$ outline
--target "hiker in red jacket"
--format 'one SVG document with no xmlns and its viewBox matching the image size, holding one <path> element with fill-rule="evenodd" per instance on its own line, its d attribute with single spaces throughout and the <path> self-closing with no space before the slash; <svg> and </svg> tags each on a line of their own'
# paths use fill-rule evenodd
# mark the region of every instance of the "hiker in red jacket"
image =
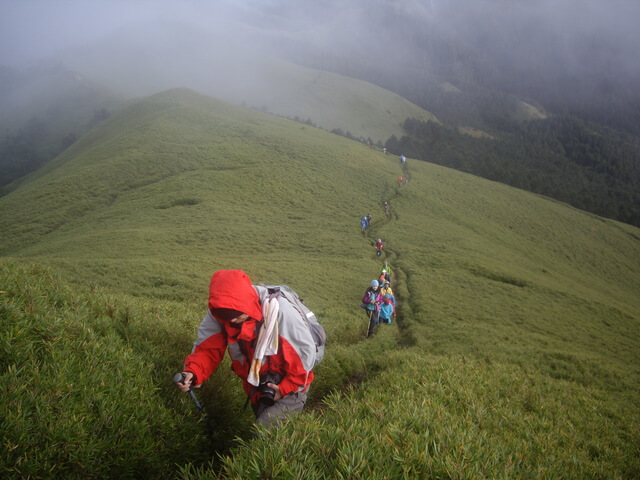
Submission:
<svg viewBox="0 0 640 480">
<path fill-rule="evenodd" d="M 383 244 L 382 239 L 379 238 L 376 242 L 375 248 L 376 248 L 377 254 L 379 257 L 382 253 L 383 249 Z"/>
<path fill-rule="evenodd" d="M 305 405 L 309 388 L 314 376 L 312 370 L 316 353 L 316 346 L 308 328 L 296 310 L 287 302 L 278 303 L 277 310 L 269 306 L 269 293 L 266 287 L 252 285 L 249 277 L 242 270 L 222 270 L 214 273 L 211 279 L 207 312 L 198 329 L 198 337 L 192 353 L 186 357 L 183 372 L 183 381 L 176 384 L 181 391 L 186 392 L 193 386 L 199 386 L 216 370 L 227 348 L 232 361 L 232 370 L 242 379 L 244 389 L 252 404 L 257 424 L 273 426 L 291 414 L 300 412 Z"/>
</svg>

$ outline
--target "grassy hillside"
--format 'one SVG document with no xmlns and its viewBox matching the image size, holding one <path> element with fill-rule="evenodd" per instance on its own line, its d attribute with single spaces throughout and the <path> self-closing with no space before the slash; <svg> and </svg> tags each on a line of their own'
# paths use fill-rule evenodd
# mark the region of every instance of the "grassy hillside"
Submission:
<svg viewBox="0 0 640 480">
<path fill-rule="evenodd" d="M 213 478 L 633 478 L 640 476 L 640 362 L 640 231 L 531 194 L 428 163 L 408 160 L 410 183 L 398 186 L 398 159 L 321 130 L 226 104 L 183 89 L 148 97 L 115 116 L 76 143 L 28 184 L 0 199 L 0 283 L 2 411 L 3 452 L 0 470 L 5 476 Z M 272 433 L 252 437 L 251 414 L 243 409 L 239 381 L 222 367 L 199 393 L 215 428 L 210 435 L 189 397 L 180 394 L 170 383 L 192 341 L 204 311 L 209 276 L 219 268 L 244 268 L 255 282 L 289 284 L 302 295 L 327 328 L 330 342 L 324 362 L 318 367 L 306 413 Z M 374 339 L 365 340 L 366 317 L 357 304 L 385 258 L 391 263 L 400 309 L 395 323 L 381 326 Z M 359 218 L 370 212 L 374 223 L 365 237 L 360 234 Z M 379 236 L 385 240 L 385 255 L 376 258 L 372 241 Z M 388 199 L 392 218 L 386 221 L 380 204 Z"/>
<path fill-rule="evenodd" d="M 203 270 L 205 278 L 213 267 L 233 264 L 250 252 L 263 259 L 263 266 L 271 270 L 304 252 L 310 263 L 326 264 L 328 258 L 355 264 L 364 257 L 362 238 L 352 238 L 352 232 L 359 232 L 359 218 L 376 205 L 367 196 L 371 188 L 383 192 L 395 174 L 394 165 L 385 165 L 379 173 L 371 172 L 365 159 L 373 154 L 359 144 L 316 129 L 232 106 L 181 89 L 138 103 L 81 140 L 49 166 L 41 177 L 3 199 L 1 251 L 6 254 L 34 257 L 58 251 L 52 258 L 73 257 L 73 261 L 96 262 L 96 249 L 103 251 L 91 273 L 82 277 L 84 268 L 77 271 L 78 280 L 91 280 L 108 263 L 133 262 L 123 270 L 152 277 L 149 264 L 158 260 L 172 262 L 183 250 L 191 258 L 174 272 L 180 285 L 175 294 L 181 299 L 203 284 L 190 278 L 195 270 Z M 135 292 L 145 293 L 145 280 Z M 271 219 L 268 225 L 262 220 L 266 214 Z"/>
</svg>

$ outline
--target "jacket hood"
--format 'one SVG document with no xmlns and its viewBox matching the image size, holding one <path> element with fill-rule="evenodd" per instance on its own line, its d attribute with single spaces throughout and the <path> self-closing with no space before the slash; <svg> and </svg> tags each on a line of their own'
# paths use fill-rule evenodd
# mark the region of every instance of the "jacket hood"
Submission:
<svg viewBox="0 0 640 480">
<path fill-rule="evenodd" d="M 236 310 L 245 313 L 255 320 L 262 320 L 262 309 L 257 292 L 251 283 L 249 276 L 241 270 L 221 270 L 214 273 L 211 279 L 209 291 L 209 299 L 208 303 L 209 309 L 223 308 Z"/>
</svg>

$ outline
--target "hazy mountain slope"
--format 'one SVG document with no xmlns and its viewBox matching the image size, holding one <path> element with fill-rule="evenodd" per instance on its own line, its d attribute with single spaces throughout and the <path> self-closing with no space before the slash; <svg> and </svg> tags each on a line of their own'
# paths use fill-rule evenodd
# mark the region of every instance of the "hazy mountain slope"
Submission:
<svg viewBox="0 0 640 480">
<path fill-rule="evenodd" d="M 246 39 L 250 32 L 240 25 L 230 34 L 228 25 L 218 31 L 205 29 L 176 22 L 165 22 L 160 24 L 143 24 L 120 29 L 112 35 L 92 45 L 64 52 L 58 59 L 74 69 L 118 90 L 133 95 L 147 95 L 171 88 L 186 87 L 223 100 L 256 108 L 292 118 L 308 119 L 322 128 L 329 130 L 339 128 L 356 136 L 384 142 L 390 135 L 402 133 L 401 124 L 408 116 L 429 120 L 435 118 L 429 112 L 417 107 L 399 96 L 367 82 L 335 74 L 307 68 L 279 59 L 260 48 L 260 43 L 252 43 Z"/>
<path fill-rule="evenodd" d="M 330 133 L 179 89 L 147 97 L 114 116 L 74 144 L 29 183 L 0 199 L 0 243 L 2 291 L 0 298 L 8 346 L 2 354 L 29 376 L 24 385 L 49 385 L 39 412 L 15 407 L 32 392 L 11 390 L 7 407 L 17 433 L 26 422 L 37 433 L 29 418 L 49 417 L 51 400 L 61 417 L 79 425 L 69 434 L 80 446 L 88 425 L 101 425 L 101 441 L 118 451 L 128 445 L 104 423 L 102 411 L 119 411 L 117 402 L 147 397 L 127 426 L 144 444 L 151 436 L 147 416 L 161 407 L 162 432 L 172 432 L 171 409 L 197 420 L 187 397 L 181 405 L 168 380 L 187 351 L 205 306 L 209 275 L 218 268 L 244 268 L 256 282 L 291 284 L 325 324 L 331 342 L 313 385 L 311 403 L 325 399 L 324 407 L 273 435 L 236 446 L 225 460 L 225 477 L 241 477 L 250 464 L 267 475 L 285 464 L 290 471 L 310 468 L 325 475 L 362 471 L 360 465 L 371 465 L 381 477 L 396 478 L 407 467 L 421 479 L 429 472 L 458 471 L 460 478 L 515 478 L 533 470 L 546 477 L 632 477 L 639 469 L 636 453 L 639 390 L 640 230 L 582 212 L 564 204 L 426 162 L 408 159 L 409 183 L 398 187 L 398 158 Z M 383 259 L 390 261 L 400 310 L 393 325 L 381 325 L 377 337 L 365 341 L 366 319 L 358 305 L 364 289 L 378 273 Z M 226 429 L 249 437 L 250 412 L 242 411 L 240 387 L 225 367 L 200 395 Z M 85 390 L 106 392 L 95 408 L 57 376 L 74 371 Z M 202 467 L 192 478 L 211 478 L 218 472 L 187 448 L 184 463 Z M 85 373 L 84 352 L 67 355 L 67 338 L 71 347 L 90 346 L 93 357 L 109 359 Z M 112 392 L 122 392 L 122 378 L 112 374 L 114 367 L 142 387 L 122 401 Z M 55 466 L 63 444 L 47 435 L 44 444 Z M 365 237 L 360 234 L 359 218 L 370 211 L 374 224 Z M 43 452 L 44 446 L 19 444 L 12 456 Z M 103 471 L 118 471 L 120 454 L 101 463 Z M 385 240 L 385 256 L 376 257 L 372 244 L 379 237 Z M 17 385 L 13 367 L 2 378 L 8 386 Z M 73 290 L 50 279 L 49 265 Z M 146 457 L 136 451 L 121 453 L 135 463 Z M 386 221 L 380 204 L 388 199 L 392 218 Z M 99 444 L 82 465 L 98 461 Z M 175 470 L 175 458 L 167 454 L 167 470 Z M 302 446 L 309 454 L 302 462 L 296 454 Z M 393 459 L 382 453 L 391 447 Z"/>
<path fill-rule="evenodd" d="M 0 158 L 0 187 L 5 185 L 35 170 L 61 152 L 78 138 L 109 116 L 123 104 L 123 98 L 84 76 L 58 65 L 54 67 L 43 67 L 21 70 L 4 67 L 0 68 Z"/>
<path fill-rule="evenodd" d="M 597 2 L 586 4 L 573 0 L 557 2 L 514 2 L 506 9 L 503 0 L 433 2 L 425 0 L 393 1 L 350 1 L 348 12 L 329 0 L 313 7 L 321 20 L 309 22 L 313 36 L 302 29 L 289 31 L 287 19 L 307 19 L 310 7 L 293 2 L 278 2 L 269 9 L 274 17 L 281 17 L 280 29 L 264 35 L 288 58 L 297 63 L 370 81 L 433 113 L 450 131 L 442 130 L 424 141 L 424 148 L 409 148 L 421 144 L 421 136 L 412 132 L 404 145 L 388 144 L 387 148 L 402 150 L 406 155 L 431 161 L 551 197 L 599 215 L 640 226 L 639 168 L 640 120 L 640 97 L 636 86 L 640 81 L 637 32 L 632 19 L 638 17 L 638 3 L 621 1 L 614 6 Z M 437 160 L 427 152 L 438 144 L 446 151 L 447 160 Z M 470 142 L 463 134 L 495 138 L 494 142 Z M 338 38 L 341 48 L 332 48 Z M 461 146 L 474 143 L 467 151 Z"/>
<path fill-rule="evenodd" d="M 385 189 L 385 179 L 395 178 L 391 164 L 377 171 L 361 157 L 376 155 L 358 143 L 287 120 L 237 107 L 184 90 L 173 90 L 141 101 L 105 122 L 100 128 L 84 137 L 42 171 L 40 177 L 2 199 L 2 253 L 23 256 L 44 256 L 96 259 L 96 253 L 104 248 L 110 252 L 98 255 L 102 262 L 134 261 L 127 275 L 144 273 L 146 261 L 171 257 L 186 247 L 192 260 L 176 267 L 188 276 L 195 266 L 221 264 L 220 252 L 241 258 L 251 251 L 273 269 L 292 252 L 308 252 L 309 261 L 324 263 L 329 255 L 355 262 L 362 256 L 362 238 L 352 236 L 359 231 L 359 218 L 372 206 L 366 192 Z M 267 214 L 270 224 L 261 221 Z M 342 245 L 342 250 L 336 252 L 335 245 Z"/>
<path fill-rule="evenodd" d="M 640 126 L 638 114 L 639 97 L 636 86 L 640 75 L 637 49 L 638 33 L 633 21 L 638 15 L 638 4 L 619 0 L 614 5 L 566 0 L 558 2 L 516 2 L 506 8 L 503 0 L 484 0 L 471 3 L 464 0 L 441 2 L 429 0 L 354 0 L 344 9 L 339 1 L 331 0 L 309 6 L 293 1 L 280 1 L 266 7 L 279 28 L 264 29 L 264 39 L 289 55 L 295 62 L 368 80 L 398 93 L 443 118 L 454 112 L 456 122 L 470 121 L 488 123 L 478 106 L 484 105 L 487 96 L 500 97 L 509 94 L 534 101 L 553 113 L 571 113 L 584 119 L 638 135 Z M 474 95 L 461 105 L 446 104 L 433 97 L 434 86 L 442 82 L 450 82 L 458 88 L 472 88 Z M 306 19 L 308 30 L 298 27 Z"/>
<path fill-rule="evenodd" d="M 2 69 L 2 82 L 6 84 L 0 95 L 0 126 L 3 131 L 12 130 L 27 122 L 31 117 L 37 117 L 61 130 L 70 129 L 89 122 L 97 110 L 115 105 L 123 98 L 79 73 L 70 70 L 61 65 L 53 67 L 44 67 L 21 70 L 17 70 L 6 67 Z M 13 76 L 13 82 L 7 82 L 7 76 Z"/>
</svg>

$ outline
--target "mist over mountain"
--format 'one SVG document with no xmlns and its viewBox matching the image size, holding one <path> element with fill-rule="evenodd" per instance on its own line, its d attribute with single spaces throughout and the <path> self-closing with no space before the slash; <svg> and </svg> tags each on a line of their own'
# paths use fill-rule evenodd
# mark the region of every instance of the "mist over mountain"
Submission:
<svg viewBox="0 0 640 480">
<path fill-rule="evenodd" d="M 113 1 L 93 2 L 34 2 L 0 5 L 0 64 L 23 69 L 30 65 L 60 66 L 128 97 L 144 96 L 175 87 L 188 87 L 205 94 L 332 129 L 390 144 L 417 158 L 435 162 L 557 198 L 596 213 L 636 224 L 640 221 L 640 199 L 635 192 L 640 184 L 640 56 L 637 51 L 640 35 L 634 21 L 640 17 L 640 3 L 629 1 L 536 0 L 532 2 L 497 0 L 374 0 L 298 2 L 292 0 L 196 2 Z M 360 99 L 347 101 L 369 86 L 353 84 L 337 96 L 335 78 L 328 79 L 329 71 L 387 89 L 434 115 L 446 129 L 442 135 L 403 128 L 411 114 L 380 127 L 366 123 L 377 117 L 400 115 L 411 108 L 377 111 L 361 107 Z M 367 121 L 334 122 L 347 110 Z M 0 92 L 6 92 L 16 75 L 3 75 Z M 453 151 L 436 144 L 443 136 L 457 148 Z M 566 188 L 578 167 L 582 181 Z M 529 182 L 531 164 L 537 165 L 536 182 Z M 467 136 L 494 140 L 481 145 Z M 473 152 L 500 151 L 478 157 Z M 565 179 L 556 181 L 557 172 L 564 172 Z M 371 99 L 385 94 L 371 90 Z M 14 129 L 25 125 L 21 119 Z"/>
<path fill-rule="evenodd" d="M 605 2 L 570 0 L 507 1 L 503 0 L 388 0 L 340 2 L 335 0 L 322 0 L 310 3 L 290 0 L 198 2 L 111 1 L 91 2 L 66 1 L 51 3 L 34 1 L 16 5 L 1 5 L 0 64 L 15 66 L 52 57 L 72 63 L 68 65 L 73 70 L 79 54 L 90 55 L 103 42 L 109 42 L 114 53 L 125 53 L 122 59 L 131 70 L 127 85 L 130 92 L 139 94 L 146 83 L 153 82 L 161 89 L 180 86 L 180 79 L 193 75 L 195 66 L 214 58 L 244 64 L 253 60 L 256 52 L 283 58 L 372 81 L 424 106 L 418 94 L 422 85 L 435 81 L 454 81 L 462 85 L 466 83 L 526 96 L 544 103 L 547 110 L 588 112 L 620 109 L 618 116 L 637 108 L 640 73 L 639 32 L 635 24 L 640 15 L 640 4 L 627 0 Z M 96 57 L 93 62 L 102 64 L 102 71 L 122 71 L 115 57 Z M 173 71 L 149 69 L 153 61 L 170 65 Z M 237 91 L 247 90 L 241 75 L 235 77 Z M 153 39 L 155 49 L 140 48 L 145 39 Z M 225 72 L 219 72 L 210 82 L 221 82 Z M 180 29 L 168 27 L 168 21 L 185 26 Z M 614 123 L 616 115 L 609 111 L 605 118 Z M 128 30 L 135 30 L 137 38 L 131 36 Z"/>
<path fill-rule="evenodd" d="M 640 42 L 635 20 L 640 17 L 640 5 L 629 1 L 599 2 L 559 1 L 511 2 L 495 0 L 473 2 L 451 0 L 443 1 L 350 2 L 349 9 L 340 9 L 335 1 L 317 2 L 313 13 L 291 1 L 278 6 L 277 15 L 289 17 L 298 28 L 278 37 L 272 36 L 273 42 L 296 61 L 369 80 L 399 93 L 428 110 L 433 104 L 424 92 L 425 85 L 450 81 L 462 88 L 469 86 L 519 95 L 542 103 L 546 109 L 559 113 L 573 112 L 638 134 L 640 130 L 640 92 L 636 87 L 640 78 L 640 57 L 636 47 Z M 325 16 L 319 15 L 320 10 L 331 14 Z"/>
<path fill-rule="evenodd" d="M 84 134 L 107 118 L 126 101 L 121 95 L 62 65 L 58 64 L 24 69 L 0 67 L 0 162 L 0 192 L 5 191 L 5 186 L 37 169 L 63 151 Z"/>
<path fill-rule="evenodd" d="M 272 6 L 274 16 L 289 16 L 291 28 L 286 35 L 270 35 L 274 48 L 299 63 L 371 81 L 398 94 L 433 113 L 448 129 L 433 124 L 422 127 L 408 121 L 403 139 L 390 138 L 386 148 L 559 199 L 586 210 L 636 225 L 640 225 L 640 89 L 640 56 L 635 47 L 640 41 L 635 19 L 640 18 L 640 7 L 632 2 L 616 1 L 610 3 L 563 1 L 510 2 L 495 0 L 472 2 L 444 1 L 350 2 L 348 9 L 340 9 L 335 1 L 320 2 L 311 13 L 291 2 Z"/>
</svg>

